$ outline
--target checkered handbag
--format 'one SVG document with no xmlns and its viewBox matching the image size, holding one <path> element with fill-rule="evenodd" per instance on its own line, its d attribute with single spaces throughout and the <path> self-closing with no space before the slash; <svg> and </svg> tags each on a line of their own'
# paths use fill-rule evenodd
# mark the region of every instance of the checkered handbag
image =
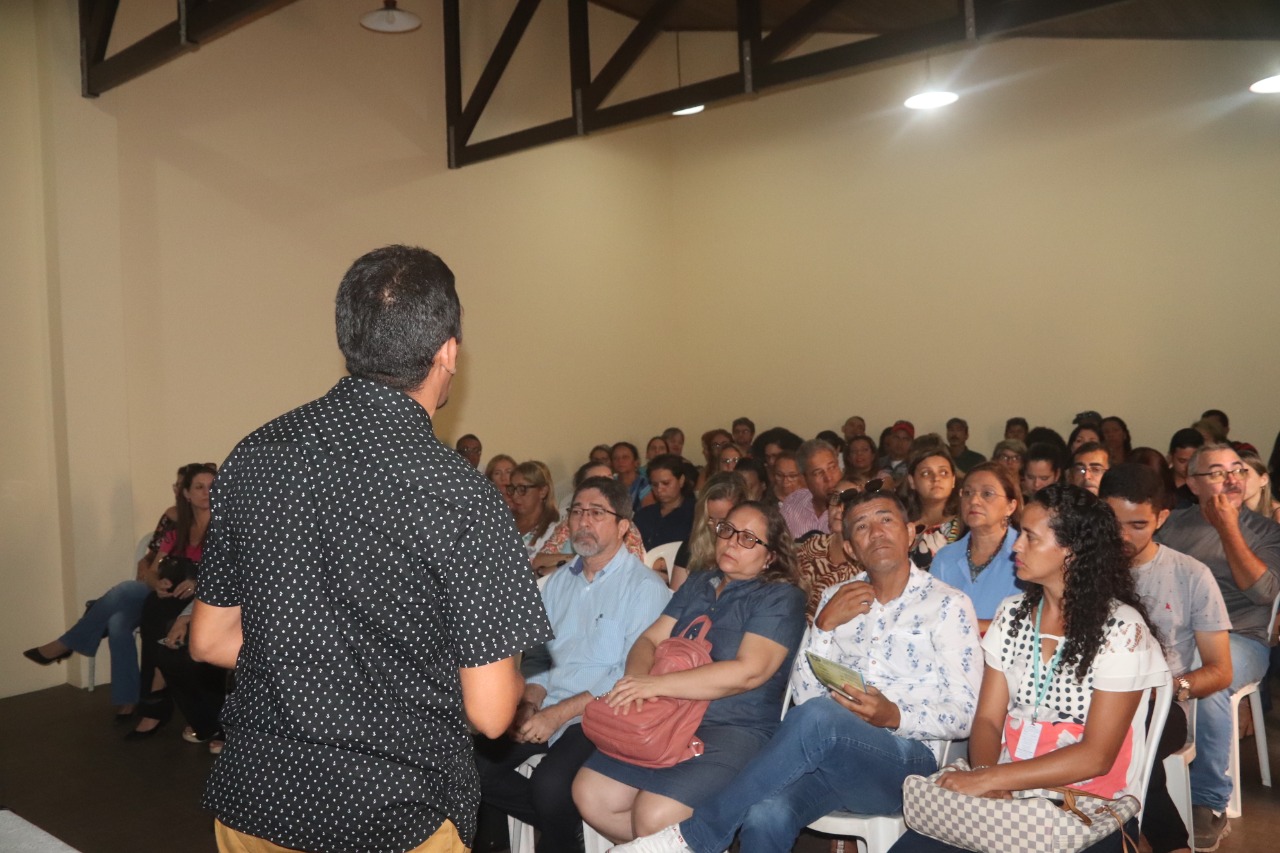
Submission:
<svg viewBox="0 0 1280 853">
<path fill-rule="evenodd" d="M 1029 796 L 1001 799 L 971 796 L 943 788 L 935 782 L 943 773 L 955 770 L 969 771 L 968 763 L 960 760 L 928 777 L 913 775 L 906 778 L 903 789 L 905 821 L 910 828 L 926 836 L 978 853 L 1024 853 L 1031 850 L 1075 853 L 1120 830 L 1123 836 L 1123 850 L 1137 850 L 1136 845 L 1123 830 L 1124 824 L 1141 810 L 1139 801 L 1130 794 L 1113 801 L 1075 788 L 1051 788 L 1039 793 L 1059 795 L 1062 801 L 1044 796 Z"/>
</svg>

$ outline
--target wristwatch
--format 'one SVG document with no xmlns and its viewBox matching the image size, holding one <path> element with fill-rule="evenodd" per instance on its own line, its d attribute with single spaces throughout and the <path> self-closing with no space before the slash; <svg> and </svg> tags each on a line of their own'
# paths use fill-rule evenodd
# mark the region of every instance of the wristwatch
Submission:
<svg viewBox="0 0 1280 853">
<path fill-rule="evenodd" d="M 1191 682 L 1184 676 L 1179 676 L 1173 680 L 1176 686 L 1175 699 L 1180 702 L 1187 701 L 1191 695 Z"/>
</svg>

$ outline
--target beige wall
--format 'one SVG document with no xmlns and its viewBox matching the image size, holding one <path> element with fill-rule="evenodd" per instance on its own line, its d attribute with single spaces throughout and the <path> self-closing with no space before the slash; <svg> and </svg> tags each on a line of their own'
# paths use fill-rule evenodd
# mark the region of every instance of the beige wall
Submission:
<svg viewBox="0 0 1280 853">
<path fill-rule="evenodd" d="M 5 346 L 32 370 L 4 379 L 3 487 L 22 504 L 5 516 L 0 591 L 8 591 L 0 633 L 14 650 L 51 638 L 87 599 L 128 573 L 131 547 L 164 507 L 176 465 L 224 457 L 238 438 L 279 412 L 319 395 L 343 373 L 332 335 L 332 296 L 344 268 L 365 249 L 398 240 L 436 249 L 456 271 L 466 313 L 461 382 L 438 424 L 446 437 L 476 431 L 490 453 L 543 458 L 563 477 L 596 441 L 646 438 L 674 421 L 692 436 L 741 414 L 811 433 L 858 411 L 876 428 L 901 415 L 933 428 L 953 413 L 969 417 L 978 449 L 987 450 L 1010 413 L 1062 426 L 1082 407 L 1127 415 L 1139 441 L 1158 443 L 1208 404 L 1229 410 L 1241 435 L 1267 442 L 1276 422 L 1262 389 L 1278 385 L 1265 324 L 1275 317 L 1279 164 L 1273 150 L 1280 105 L 1240 95 L 1276 45 L 1012 42 L 986 46 L 967 58 L 959 106 L 931 116 L 907 115 L 898 105 L 920 73 L 911 63 L 534 150 L 455 172 L 445 169 L 439 5 L 425 4 L 427 27 L 411 37 L 385 38 L 363 32 L 340 4 L 301 1 L 91 102 L 78 96 L 74 1 L 0 6 L 21 25 L 4 27 L 4 107 L 0 175 L 21 189 L 5 233 L 24 235 L 4 264 Z M 504 131 L 562 101 L 562 74 L 546 44 L 564 25 L 555 17 L 535 21 L 536 43 L 520 56 L 481 135 Z M 0 694 L 32 689 L 57 676 L 0 655 Z M 496 14 L 466 45 L 471 80 L 501 20 Z M 628 86 L 643 92 L 670 72 L 652 59 Z M 1251 359 L 1230 351 L 1236 341 L 1253 341 Z M 617 40 L 617 20 L 595 27 Z"/>
</svg>

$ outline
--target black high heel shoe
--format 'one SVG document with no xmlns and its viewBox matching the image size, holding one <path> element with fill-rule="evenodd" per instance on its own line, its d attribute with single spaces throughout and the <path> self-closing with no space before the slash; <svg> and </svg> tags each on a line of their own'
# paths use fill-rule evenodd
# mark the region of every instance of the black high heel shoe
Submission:
<svg viewBox="0 0 1280 853">
<path fill-rule="evenodd" d="M 73 650 L 69 650 L 62 654 L 52 657 L 47 657 L 39 651 L 39 647 L 35 647 L 22 652 L 23 656 L 35 663 L 43 666 L 47 666 L 54 663 L 59 663 L 68 658 L 75 652 Z"/>
</svg>

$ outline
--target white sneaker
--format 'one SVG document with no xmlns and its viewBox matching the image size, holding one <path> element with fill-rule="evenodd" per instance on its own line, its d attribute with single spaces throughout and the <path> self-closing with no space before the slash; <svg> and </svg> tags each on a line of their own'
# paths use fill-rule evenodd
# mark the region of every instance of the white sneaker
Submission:
<svg viewBox="0 0 1280 853">
<path fill-rule="evenodd" d="M 637 838 L 630 842 L 610 848 L 609 853 L 694 853 L 686 844 L 677 824 L 671 825 L 654 834 Z"/>
</svg>

